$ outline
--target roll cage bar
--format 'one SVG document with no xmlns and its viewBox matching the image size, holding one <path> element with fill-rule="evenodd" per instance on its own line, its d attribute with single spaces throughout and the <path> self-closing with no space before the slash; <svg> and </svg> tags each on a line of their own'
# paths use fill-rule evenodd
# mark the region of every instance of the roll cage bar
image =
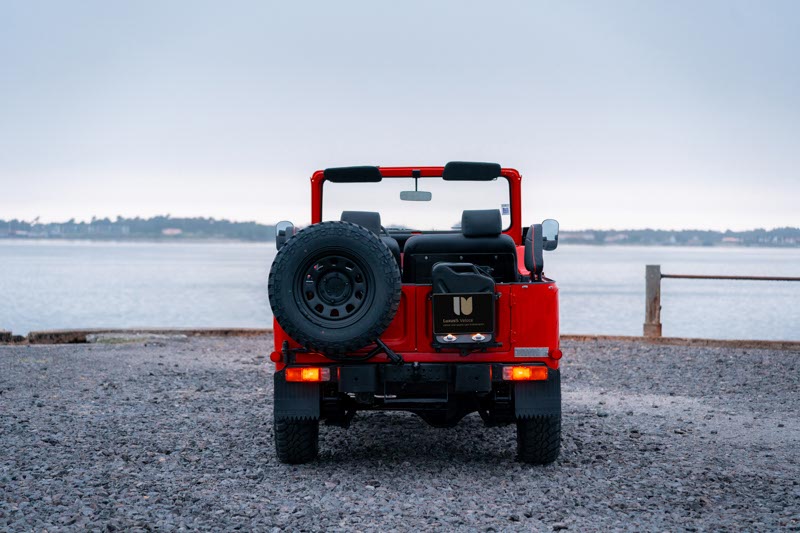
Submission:
<svg viewBox="0 0 800 533">
<path fill-rule="evenodd" d="M 351 167 L 353 179 L 341 178 L 340 176 L 347 175 L 346 169 L 335 169 L 336 181 L 347 181 L 352 183 L 380 181 L 374 178 L 374 170 L 365 170 L 378 168 L 381 178 L 387 178 L 442 177 L 445 170 L 444 166 L 428 166 L 426 167 Z M 521 200 L 521 174 L 513 168 L 501 168 L 499 177 L 505 178 L 509 185 L 511 224 L 503 233 L 511 237 L 518 246 L 522 245 Z M 315 224 L 322 221 L 323 184 L 326 180 L 326 171 L 330 178 L 332 169 L 315 171 L 311 178 L 312 202 L 311 223 Z M 458 186 L 457 180 L 453 180 L 453 188 Z M 359 174 L 365 176 L 363 180 L 358 178 Z M 474 165 L 487 165 L 481 162 Z M 462 163 L 465 167 L 470 164 Z"/>
</svg>

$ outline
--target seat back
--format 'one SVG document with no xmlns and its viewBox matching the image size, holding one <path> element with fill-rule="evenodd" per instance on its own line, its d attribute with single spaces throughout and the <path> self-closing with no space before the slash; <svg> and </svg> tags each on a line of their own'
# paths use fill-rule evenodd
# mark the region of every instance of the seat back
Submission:
<svg viewBox="0 0 800 533">
<path fill-rule="evenodd" d="M 382 233 L 381 218 L 379 212 L 353 211 L 343 211 L 340 220 L 360 225 L 368 229 L 380 237 L 381 241 L 389 248 L 396 260 L 399 267 L 401 264 L 400 246 L 397 241 L 391 237 Z"/>
<path fill-rule="evenodd" d="M 476 211 L 464 211 L 462 217 L 462 232 L 458 234 L 437 234 L 417 235 L 409 238 L 405 245 L 404 254 L 403 283 L 427 284 L 432 282 L 432 268 L 438 262 L 459 263 L 470 263 L 480 267 L 498 282 L 514 282 L 518 280 L 516 245 L 512 238 L 502 234 L 502 224 L 499 210 L 480 210 Z"/>
</svg>

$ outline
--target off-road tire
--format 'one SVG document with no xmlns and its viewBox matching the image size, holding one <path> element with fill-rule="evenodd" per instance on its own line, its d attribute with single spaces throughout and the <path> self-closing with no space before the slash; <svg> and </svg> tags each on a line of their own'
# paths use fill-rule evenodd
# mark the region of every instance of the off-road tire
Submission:
<svg viewBox="0 0 800 533">
<path fill-rule="evenodd" d="M 387 328 L 397 312 L 401 295 L 401 279 L 399 267 L 390 250 L 379 237 L 364 227 L 346 222 L 333 221 L 318 223 L 305 228 L 287 241 L 277 254 L 270 271 L 268 285 L 269 300 L 274 316 L 281 327 L 291 338 L 308 349 L 331 355 L 343 355 L 360 349 L 374 342 Z"/>
<path fill-rule="evenodd" d="M 319 420 L 287 420 L 273 420 L 276 453 L 280 462 L 287 464 L 301 464 L 310 462 L 316 459 L 318 455 L 319 429 Z"/>
<path fill-rule="evenodd" d="M 561 419 L 560 415 L 543 415 L 517 420 L 517 449 L 518 459 L 522 462 L 532 464 L 543 465 L 551 463 L 558 458 L 561 444 Z"/>
</svg>

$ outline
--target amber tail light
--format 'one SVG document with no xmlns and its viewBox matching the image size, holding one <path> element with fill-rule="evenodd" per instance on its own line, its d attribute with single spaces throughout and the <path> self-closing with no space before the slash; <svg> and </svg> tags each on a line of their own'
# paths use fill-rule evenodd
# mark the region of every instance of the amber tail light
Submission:
<svg viewBox="0 0 800 533">
<path fill-rule="evenodd" d="M 531 381 L 548 380 L 548 368 L 545 366 L 507 366 L 503 368 L 503 380 L 512 381 Z"/>
<path fill-rule="evenodd" d="M 288 382 L 315 382 L 330 381 L 330 369 L 317 367 L 294 367 L 285 369 L 285 380 Z"/>
</svg>

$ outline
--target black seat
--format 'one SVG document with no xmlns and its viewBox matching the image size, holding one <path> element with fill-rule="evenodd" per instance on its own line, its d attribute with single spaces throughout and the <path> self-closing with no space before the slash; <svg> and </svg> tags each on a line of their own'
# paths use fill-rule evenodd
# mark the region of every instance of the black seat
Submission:
<svg viewBox="0 0 800 533">
<path fill-rule="evenodd" d="M 390 249 L 400 267 L 401 261 L 400 248 L 398 242 L 393 238 L 382 233 L 381 219 L 379 212 L 353 211 L 343 211 L 340 220 L 360 225 L 368 229 L 380 237 L 386 246 Z"/>
<path fill-rule="evenodd" d="M 430 284 L 433 265 L 440 262 L 471 263 L 482 268 L 498 282 L 514 282 L 518 280 L 516 245 L 512 238 L 502 234 L 502 220 L 499 210 L 465 210 L 462 215 L 461 234 L 438 234 L 416 235 L 407 240 L 404 249 L 403 283 Z"/>
</svg>

